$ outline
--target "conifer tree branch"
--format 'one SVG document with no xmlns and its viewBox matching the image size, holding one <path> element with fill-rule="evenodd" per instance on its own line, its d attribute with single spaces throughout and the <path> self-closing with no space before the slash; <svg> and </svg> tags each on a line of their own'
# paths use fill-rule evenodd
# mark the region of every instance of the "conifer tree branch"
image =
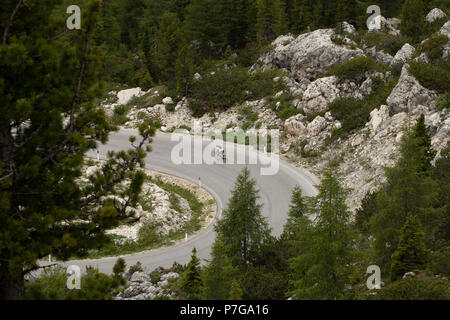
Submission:
<svg viewBox="0 0 450 320">
<path fill-rule="evenodd" d="M 7 39 L 9 31 L 9 29 L 13 23 L 14 21 L 15 16 L 17 13 L 20 7 L 24 2 L 24 0 L 19 0 L 12 13 L 11 14 L 9 19 L 7 23 L 6 24 L 3 34 L 2 41 L 2 45 L 5 46 L 6 46 Z"/>
</svg>

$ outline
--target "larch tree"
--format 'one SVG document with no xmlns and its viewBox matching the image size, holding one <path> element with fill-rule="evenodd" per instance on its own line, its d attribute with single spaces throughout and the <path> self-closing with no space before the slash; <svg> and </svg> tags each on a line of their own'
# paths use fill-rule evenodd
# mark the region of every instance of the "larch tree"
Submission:
<svg viewBox="0 0 450 320">
<path fill-rule="evenodd" d="M 369 224 L 371 233 L 375 238 L 375 247 L 379 265 L 389 271 L 391 264 L 391 257 L 398 245 L 399 233 L 405 223 L 407 215 L 412 212 L 418 215 L 422 222 L 428 238 L 430 242 L 437 229 L 439 211 L 434 206 L 438 192 L 438 187 L 428 172 L 424 171 L 424 161 L 427 157 L 429 150 L 423 146 L 429 144 L 424 139 L 424 135 L 417 136 L 417 129 L 406 128 L 400 144 L 400 154 L 394 167 L 385 169 L 387 183 L 377 198 L 377 205 L 378 211 L 371 218 Z M 417 125 L 421 126 L 420 118 Z"/>
<path fill-rule="evenodd" d="M 426 264 L 428 256 L 428 251 L 425 244 L 425 234 L 422 230 L 422 226 L 419 218 L 411 213 L 410 212 L 403 227 L 400 232 L 399 243 L 397 248 L 392 256 L 391 279 L 393 281 L 400 279 L 406 273 L 417 269 L 419 270 L 423 268 Z"/>
<path fill-rule="evenodd" d="M 262 215 L 261 210 L 262 205 L 258 203 L 259 197 L 259 192 L 256 188 L 256 181 L 250 177 L 250 170 L 246 167 L 238 176 L 227 207 L 223 212 L 223 216 L 216 225 L 215 229 L 218 235 L 217 240 L 223 242 L 225 254 L 232 259 L 233 265 L 245 268 L 253 260 L 263 243 L 270 235 L 270 229 L 266 220 Z"/>
<path fill-rule="evenodd" d="M 349 277 L 351 270 L 350 264 L 353 258 L 353 243 L 354 237 L 349 225 L 350 219 L 350 212 L 345 203 L 348 190 L 342 187 L 338 175 L 326 170 L 320 185 L 318 186 L 319 194 L 311 199 L 309 211 L 316 215 L 314 222 L 304 236 L 303 241 L 299 242 L 298 247 L 299 256 L 291 259 L 292 274 L 294 289 L 291 294 L 297 299 L 343 299 L 347 296 L 346 286 L 349 282 Z"/>
<path fill-rule="evenodd" d="M 201 294 L 203 285 L 200 273 L 200 261 L 196 254 L 197 252 L 195 247 L 192 251 L 192 256 L 183 275 L 181 287 L 190 299 L 200 299 Z"/>
<path fill-rule="evenodd" d="M 422 0 L 405 0 L 402 10 L 402 17 L 401 24 L 400 28 L 402 35 L 410 37 L 416 40 L 418 40 L 423 33 L 423 29 L 425 24 L 425 11 L 424 6 Z"/>
<path fill-rule="evenodd" d="M 98 80 L 98 66 L 101 54 L 90 39 L 99 21 L 100 2 L 87 0 L 81 4 L 82 10 L 81 30 L 65 31 L 66 8 L 61 7 L 61 1 L 42 0 L 30 2 L 9 0 L 1 4 L 7 14 L 1 14 L 0 77 L 0 286 L 0 297 L 8 299 L 24 299 L 24 276 L 31 271 L 39 268 L 37 260 L 51 254 L 63 260 L 75 255 L 83 256 L 89 249 L 101 246 L 106 239 L 104 230 L 117 226 L 120 221 L 130 216 L 125 210 L 127 205 L 135 203 L 143 181 L 143 173 L 134 170 L 140 165 L 144 167 L 145 147 L 155 130 L 144 124 L 139 128 L 142 139 L 131 138 L 133 148 L 128 151 L 112 152 L 97 172 L 91 176 L 86 184 L 81 186 L 78 182 L 86 153 L 95 148 L 99 142 L 106 142 L 109 134 L 114 128 L 109 125 L 103 110 L 94 104 L 94 99 L 100 96 L 102 87 Z M 119 193 L 127 201 L 123 207 L 107 196 Z M 121 192 L 114 187 L 126 179 L 131 181 L 130 188 Z M 59 10 L 61 14 L 52 15 L 53 10 Z"/>
</svg>

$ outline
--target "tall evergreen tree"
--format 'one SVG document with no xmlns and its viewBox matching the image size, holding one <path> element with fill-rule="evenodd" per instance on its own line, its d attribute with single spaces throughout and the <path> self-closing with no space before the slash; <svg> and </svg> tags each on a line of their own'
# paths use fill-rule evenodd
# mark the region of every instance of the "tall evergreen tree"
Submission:
<svg viewBox="0 0 450 320">
<path fill-rule="evenodd" d="M 215 229 L 218 234 L 217 241 L 222 241 L 224 245 L 224 249 L 227 255 L 232 259 L 233 265 L 238 266 L 245 267 L 253 260 L 263 243 L 270 235 L 270 230 L 267 222 L 261 213 L 261 204 L 258 203 L 259 196 L 256 187 L 256 181 L 250 178 L 250 170 L 246 167 L 238 176 L 227 207 L 224 211 L 222 219 L 217 224 Z"/>
<path fill-rule="evenodd" d="M 298 248 L 299 256 L 291 259 L 291 266 L 293 271 L 294 289 L 292 293 L 296 299 L 341 299 L 346 297 L 346 290 L 345 285 L 349 283 L 350 266 L 353 256 L 353 236 L 349 225 L 350 213 L 345 203 L 348 191 L 342 187 L 338 176 L 327 170 L 318 188 L 320 193 L 311 200 L 309 209 L 316 217 L 314 224 L 307 229 Z"/>
<path fill-rule="evenodd" d="M 157 61 L 159 74 L 156 80 L 169 82 L 173 86 L 175 86 L 175 72 L 178 53 L 183 43 L 184 37 L 182 31 L 182 25 L 175 13 L 167 12 L 162 16 L 155 38 L 156 47 L 155 52 L 155 60 Z"/>
<path fill-rule="evenodd" d="M 278 35 L 286 31 L 287 29 L 287 21 L 286 16 L 285 7 L 280 0 L 257 0 L 257 7 L 258 11 L 257 20 L 258 39 L 264 42 L 273 40 Z"/>
<path fill-rule="evenodd" d="M 230 294 L 230 300 L 242 300 L 242 290 L 239 285 L 239 283 L 235 280 L 233 280 L 231 285 Z"/>
<path fill-rule="evenodd" d="M 212 259 L 206 267 L 203 276 L 204 289 L 203 298 L 207 300 L 225 300 L 229 298 L 229 295 L 233 278 L 239 274 L 237 268 L 232 266 L 231 260 L 225 253 L 224 244 L 220 241 L 216 241 L 213 246 L 211 254 Z"/>
<path fill-rule="evenodd" d="M 423 114 L 422 114 L 417 121 L 416 125 L 413 129 L 414 137 L 417 141 L 418 148 L 421 148 L 422 160 L 421 158 L 422 166 L 422 170 L 429 173 L 432 167 L 432 162 L 437 152 L 432 148 L 431 143 L 431 138 L 428 129 L 425 124 L 425 118 Z"/>
<path fill-rule="evenodd" d="M 425 12 L 423 2 L 422 0 L 405 0 L 402 11 L 401 30 L 402 35 L 410 37 L 416 40 L 420 39 L 422 35 L 425 22 Z"/>
<path fill-rule="evenodd" d="M 437 194 L 437 185 L 429 175 L 429 173 L 423 171 L 423 161 L 426 157 L 426 148 L 421 147 L 424 145 L 423 136 L 417 138 L 415 133 L 411 128 L 407 128 L 402 138 L 400 149 L 400 155 L 395 166 L 391 168 L 386 168 L 387 184 L 378 198 L 378 202 L 377 207 L 381 209 L 370 219 L 370 229 L 375 238 L 375 246 L 380 265 L 389 270 L 391 263 L 391 257 L 398 244 L 399 234 L 409 212 L 415 212 L 420 218 L 424 225 L 425 231 L 431 242 L 433 236 L 436 231 L 436 218 L 439 212 L 434 206 L 435 201 Z"/>
<path fill-rule="evenodd" d="M 37 260 L 51 254 L 61 259 L 86 254 L 90 248 L 101 246 L 106 239 L 105 230 L 116 226 L 120 220 L 129 217 L 124 207 L 118 208 L 115 203 L 107 200 L 107 196 L 116 193 L 115 186 L 127 177 L 131 179 L 131 188 L 122 194 L 129 205 L 135 202 L 143 181 L 142 173 L 128 174 L 139 165 L 143 165 L 144 152 L 143 145 L 155 132 L 144 124 L 140 129 L 143 138 L 133 150 L 110 154 L 111 158 L 91 177 L 85 186 L 78 185 L 85 154 L 96 147 L 98 142 L 106 142 L 109 132 L 113 129 L 106 120 L 104 111 L 94 106 L 93 99 L 99 97 L 102 91 L 98 78 L 99 51 L 91 40 L 99 18 L 100 5 L 98 1 L 86 1 L 81 4 L 83 13 L 81 28 L 61 35 L 61 26 L 65 26 L 66 11 L 54 1 L 41 1 L 28 2 L 8 1 L 1 4 L 7 15 L 1 14 L 0 78 L 0 297 L 21 300 L 24 296 L 24 275 L 38 268 Z M 61 14 L 50 15 L 51 10 L 60 10 Z"/>
<path fill-rule="evenodd" d="M 284 236 L 290 237 L 294 233 L 296 232 L 300 223 L 302 219 L 309 219 L 306 217 L 307 211 L 306 213 L 307 207 L 306 201 L 303 196 L 301 188 L 298 186 L 296 186 L 293 191 L 292 194 L 289 212 L 288 213 L 288 220 L 284 228 Z"/>
<path fill-rule="evenodd" d="M 192 251 L 191 259 L 188 264 L 186 270 L 183 275 L 181 286 L 182 290 L 187 294 L 189 299 L 201 299 L 202 284 L 203 285 L 200 274 L 200 261 L 196 254 L 196 247 Z"/>
<path fill-rule="evenodd" d="M 410 213 L 409 213 L 404 226 L 403 227 L 400 232 L 399 243 L 397 249 L 392 256 L 391 279 L 393 281 L 400 279 L 406 273 L 418 269 L 422 269 L 425 265 L 427 261 L 428 251 L 425 245 L 425 234 L 422 230 L 420 219 L 416 216 Z"/>
</svg>

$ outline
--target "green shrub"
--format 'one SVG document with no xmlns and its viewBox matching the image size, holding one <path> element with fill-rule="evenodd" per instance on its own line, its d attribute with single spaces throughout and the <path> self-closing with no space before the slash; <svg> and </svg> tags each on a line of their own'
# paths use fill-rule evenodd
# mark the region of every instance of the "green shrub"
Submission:
<svg viewBox="0 0 450 320">
<path fill-rule="evenodd" d="M 436 102 L 436 106 L 438 110 L 449 109 L 450 109 L 450 92 L 445 92 L 447 93 L 442 94 L 437 98 Z"/>
<path fill-rule="evenodd" d="M 292 105 L 292 102 L 293 98 L 289 93 L 284 93 L 278 97 L 274 99 L 270 102 L 269 106 L 272 110 L 276 112 L 277 116 L 282 120 L 284 121 L 291 117 L 300 113 L 302 111 L 296 108 Z M 278 102 L 280 103 L 278 107 L 277 106 Z"/>
<path fill-rule="evenodd" d="M 438 60 L 442 58 L 444 46 L 450 41 L 446 35 L 439 34 L 435 34 L 428 39 L 422 44 L 420 45 L 419 50 L 420 53 L 426 53 L 427 56 L 433 61 L 434 61 Z"/>
<path fill-rule="evenodd" d="M 442 279 L 437 279 L 429 277 L 417 277 L 415 278 L 408 278 L 399 280 L 392 283 L 377 292 L 377 295 L 373 297 L 373 299 L 382 300 L 447 300 L 450 298 L 449 291 L 449 285 L 448 280 Z"/>
<path fill-rule="evenodd" d="M 140 228 L 138 232 L 138 242 L 143 245 L 151 245 L 157 243 L 159 240 L 159 236 L 157 230 L 158 225 L 151 221 L 146 221 Z"/>
<path fill-rule="evenodd" d="M 446 93 L 450 91 L 450 56 L 445 60 L 439 60 L 432 64 L 428 64 L 420 61 L 415 61 L 411 62 L 409 70 L 423 86 L 429 89 L 435 90 L 441 93 Z"/>
<path fill-rule="evenodd" d="M 341 132 L 345 134 L 357 129 L 362 128 L 367 122 L 369 120 L 371 111 L 385 103 L 387 98 L 397 83 L 397 79 L 391 78 L 385 83 L 380 79 L 373 76 L 372 93 L 363 99 L 349 98 L 339 98 L 334 101 L 328 106 L 334 117 L 342 123 L 342 127 Z"/>
<path fill-rule="evenodd" d="M 237 104 L 242 103 L 247 100 L 255 100 L 271 95 L 280 90 L 282 83 L 273 81 L 273 78 L 281 73 L 278 71 L 270 70 L 253 74 L 249 74 L 246 68 L 235 67 L 230 69 L 217 71 L 213 74 L 208 74 L 201 79 L 193 83 L 190 89 L 189 95 L 190 97 L 189 106 L 195 115 L 201 115 L 208 111 L 225 110 Z"/>
<path fill-rule="evenodd" d="M 255 122 L 257 119 L 258 121 L 258 113 L 252 110 L 254 109 L 249 105 L 245 105 L 240 107 L 239 107 L 237 111 L 238 115 L 244 117 L 250 122 Z"/>
<path fill-rule="evenodd" d="M 81 289 L 77 290 L 69 290 L 66 283 L 69 275 L 66 272 L 66 268 L 62 267 L 57 268 L 44 272 L 38 279 L 32 282 L 26 283 L 26 298 L 32 300 L 108 300 L 113 298 L 117 291 L 125 282 L 121 275 L 111 276 L 101 273 L 96 269 L 87 267 L 86 274 L 81 277 Z"/>
<path fill-rule="evenodd" d="M 173 112 L 175 109 L 176 105 L 174 104 L 169 104 L 165 105 L 165 107 L 166 111 L 171 112 Z"/>
<path fill-rule="evenodd" d="M 334 75 L 338 77 L 343 80 L 352 80 L 356 82 L 360 83 L 365 80 L 365 72 L 376 69 L 376 64 L 373 58 L 369 57 L 358 57 L 345 62 L 341 64 L 334 64 L 326 74 L 327 75 Z"/>
<path fill-rule="evenodd" d="M 402 47 L 405 43 L 410 42 L 408 38 L 401 36 L 396 36 L 385 32 L 381 32 L 367 32 L 363 38 L 363 42 L 369 47 L 375 46 L 378 50 L 382 50 L 394 56 Z"/>
<path fill-rule="evenodd" d="M 129 121 L 128 117 L 126 115 L 130 108 L 124 105 L 119 105 L 115 107 L 112 115 L 110 118 L 110 120 L 111 124 L 116 125 L 122 125 L 128 121 Z"/>
<path fill-rule="evenodd" d="M 332 102 L 329 107 L 334 117 L 342 122 L 342 130 L 347 133 L 353 130 L 362 126 L 369 120 L 369 116 L 371 111 L 371 106 L 362 100 L 354 98 L 339 98 Z"/>
</svg>

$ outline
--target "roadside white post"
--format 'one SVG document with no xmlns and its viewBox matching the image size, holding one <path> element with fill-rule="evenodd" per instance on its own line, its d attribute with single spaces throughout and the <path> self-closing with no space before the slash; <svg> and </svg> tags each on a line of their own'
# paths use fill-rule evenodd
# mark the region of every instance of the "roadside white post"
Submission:
<svg viewBox="0 0 450 320">
<path fill-rule="evenodd" d="M 98 151 L 97 149 L 97 161 L 101 160 L 100 159 L 99 149 Z"/>
<path fill-rule="evenodd" d="M 49 254 L 48 259 L 49 259 L 49 263 L 51 263 L 52 259 L 51 261 L 51 254 Z"/>
<path fill-rule="evenodd" d="M 188 234 L 186 231 L 185 236 L 185 241 L 189 240 L 188 239 Z"/>
<path fill-rule="evenodd" d="M 198 181 L 199 186 L 201 189 L 202 185 L 201 179 L 199 176 Z"/>
</svg>

